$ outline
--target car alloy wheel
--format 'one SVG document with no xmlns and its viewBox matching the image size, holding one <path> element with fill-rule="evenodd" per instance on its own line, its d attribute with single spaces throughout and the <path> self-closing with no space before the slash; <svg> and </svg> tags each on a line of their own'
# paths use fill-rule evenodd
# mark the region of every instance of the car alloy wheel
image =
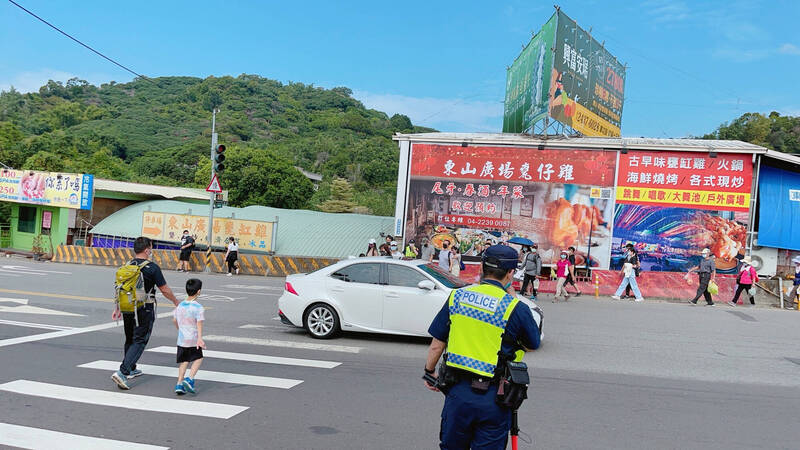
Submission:
<svg viewBox="0 0 800 450">
<path fill-rule="evenodd" d="M 339 320 L 337 315 L 333 308 L 325 304 L 317 304 L 312 306 L 306 314 L 305 327 L 314 338 L 325 339 L 333 337 L 339 331 Z"/>
</svg>

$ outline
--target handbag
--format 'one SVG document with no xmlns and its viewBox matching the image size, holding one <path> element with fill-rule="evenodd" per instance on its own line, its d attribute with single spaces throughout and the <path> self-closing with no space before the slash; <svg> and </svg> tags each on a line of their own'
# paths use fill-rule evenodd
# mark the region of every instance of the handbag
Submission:
<svg viewBox="0 0 800 450">
<path fill-rule="evenodd" d="M 540 282 L 538 277 L 535 277 L 533 281 L 533 288 L 536 290 L 540 289 L 539 288 Z"/>
<path fill-rule="evenodd" d="M 465 270 L 465 266 L 464 262 L 460 260 L 459 262 L 460 270 Z"/>
<path fill-rule="evenodd" d="M 754 297 L 756 293 L 756 291 L 755 287 L 752 287 L 748 289 L 748 294 L 752 297 Z"/>
<path fill-rule="evenodd" d="M 719 290 L 719 288 L 717 284 L 712 280 L 710 280 L 707 289 L 710 294 L 714 295 L 718 294 Z"/>
</svg>

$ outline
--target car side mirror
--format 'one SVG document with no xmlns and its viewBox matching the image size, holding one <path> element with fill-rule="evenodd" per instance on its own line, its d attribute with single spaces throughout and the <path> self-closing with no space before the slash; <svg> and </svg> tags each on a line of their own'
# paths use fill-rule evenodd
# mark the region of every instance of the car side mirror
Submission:
<svg viewBox="0 0 800 450">
<path fill-rule="evenodd" d="M 428 280 L 423 280 L 418 283 L 418 288 L 424 290 L 433 290 L 435 289 L 435 285 L 432 281 Z"/>
</svg>

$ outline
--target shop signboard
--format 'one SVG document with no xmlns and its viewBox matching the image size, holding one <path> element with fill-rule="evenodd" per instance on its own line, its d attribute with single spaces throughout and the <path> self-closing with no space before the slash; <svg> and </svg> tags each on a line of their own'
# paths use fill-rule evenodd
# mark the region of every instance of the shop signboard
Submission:
<svg viewBox="0 0 800 450">
<path fill-rule="evenodd" d="M 171 242 L 180 242 L 183 230 L 188 230 L 195 237 L 197 245 L 208 246 L 208 217 L 183 214 L 176 214 L 144 211 L 142 219 L 142 235 L 155 240 Z M 232 236 L 236 238 L 240 249 L 267 252 L 272 251 L 272 244 L 273 222 L 268 222 L 214 217 L 212 225 L 214 246 L 223 246 L 228 238 Z"/>
<path fill-rule="evenodd" d="M 744 256 L 750 202 L 753 168 L 751 155 L 718 153 L 713 158 L 706 152 L 651 152 L 631 151 L 620 155 L 618 166 L 614 228 L 614 238 L 611 264 L 612 268 L 621 265 L 622 256 L 620 246 L 632 242 L 639 250 L 643 269 L 658 271 L 685 271 L 698 263 L 700 250 L 708 247 L 715 256 L 718 273 L 734 273 L 739 259 Z"/>
<path fill-rule="evenodd" d="M 465 256 L 476 256 L 488 241 L 499 242 L 518 236 L 530 239 L 537 243 L 545 264 L 553 263 L 561 250 L 574 245 L 578 250 L 578 265 L 585 265 L 587 258 L 593 267 L 607 268 L 611 241 L 610 224 L 613 218 L 613 200 L 608 189 L 613 188 L 616 152 L 611 151 L 570 149 L 540 150 L 534 147 L 507 147 L 444 145 L 414 143 L 411 148 L 410 180 L 405 221 L 406 239 L 428 237 L 436 248 L 441 248 L 444 240 L 451 241 Z"/>
<path fill-rule="evenodd" d="M 0 201 L 7 201 L 11 202 L 77 209 L 90 210 L 92 206 L 93 194 L 93 175 L 8 169 L 1 169 L 0 174 Z"/>
</svg>

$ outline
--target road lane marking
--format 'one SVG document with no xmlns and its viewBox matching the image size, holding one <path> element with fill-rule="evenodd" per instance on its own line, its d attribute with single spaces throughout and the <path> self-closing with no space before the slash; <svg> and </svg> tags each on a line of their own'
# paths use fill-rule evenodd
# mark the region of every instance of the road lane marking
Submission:
<svg viewBox="0 0 800 450">
<path fill-rule="evenodd" d="M 161 412 L 224 419 L 228 419 L 248 409 L 250 407 L 190 400 L 189 401 L 125 393 L 83 388 L 32 381 L 20 379 L 0 385 L 0 390 L 24 395 L 28 395 L 81 403 L 155 412 Z"/>
<path fill-rule="evenodd" d="M 248 324 L 240 326 L 237 328 L 244 329 L 256 329 L 265 328 L 265 325 L 255 324 Z"/>
<path fill-rule="evenodd" d="M 302 383 L 302 380 L 290 379 L 222 372 L 204 370 L 200 369 L 197 375 L 197 379 L 201 382 L 210 381 L 237 384 L 284 389 L 289 389 Z M 178 370 L 176 366 L 160 366 L 141 364 L 137 364 L 137 368 L 139 368 L 147 375 L 152 375 L 176 378 Z M 99 360 L 89 363 L 79 365 L 76 367 L 113 371 L 118 370 L 120 361 Z M 171 353 L 176 353 L 173 347 Z"/>
<path fill-rule="evenodd" d="M 61 299 L 78 300 L 93 301 L 111 303 L 115 302 L 115 299 L 108 297 L 103 298 L 95 297 L 81 296 L 69 295 L 58 293 L 52 293 L 31 291 L 8 289 L 0 288 L 0 293 L 4 293 L 42 297 L 48 297 Z M 159 305 L 174 306 L 171 302 L 161 300 L 160 298 Z"/>
<path fill-rule="evenodd" d="M 343 346 L 339 345 L 321 344 L 263 339 L 216 335 L 203 336 L 204 341 L 213 342 L 234 343 L 278 347 L 292 348 L 314 350 L 331 351 L 349 353 L 360 353 L 363 347 Z"/>
<path fill-rule="evenodd" d="M 0 303 L 14 303 L 14 306 L 6 306 L 0 305 L 0 312 L 7 312 L 25 314 L 33 314 L 54 315 L 83 317 L 84 315 L 38 307 L 28 305 L 28 299 L 20 299 L 0 297 Z"/>
<path fill-rule="evenodd" d="M 119 323 L 113 322 L 85 327 L 53 332 L 0 340 L 0 347 L 2 347 L 24 343 L 56 338 L 80 334 L 103 330 L 121 326 L 125 323 L 121 321 Z M 157 318 L 169 317 L 173 315 L 173 311 L 162 313 L 157 315 Z"/>
<path fill-rule="evenodd" d="M 70 330 L 75 327 L 70 327 L 54 325 L 25 322 L 8 320 L 0 320 L 0 324 L 12 325 L 31 328 L 47 329 L 52 330 Z"/>
<path fill-rule="evenodd" d="M 71 272 L 57 271 L 53 271 L 45 270 L 33 267 L 26 266 L 8 265 L 1 265 L 0 269 L 5 270 L 13 270 L 25 272 L 36 272 L 43 273 L 60 274 L 64 274 L 71 275 Z"/>
<path fill-rule="evenodd" d="M 86 436 L 4 423 L 0 423 L 0 445 L 31 449 L 74 448 L 85 450 L 164 450 L 170 447 L 166 447 Z"/>
<path fill-rule="evenodd" d="M 280 357 L 264 355 L 206 350 L 205 350 L 203 351 L 204 357 L 243 361 L 296 366 L 322 368 L 330 369 L 341 365 L 341 362 Z M 145 351 L 170 354 L 175 354 L 176 350 L 175 347 L 166 346 L 162 346 L 151 349 Z"/>
<path fill-rule="evenodd" d="M 264 285 L 249 285 L 231 284 L 226 285 L 221 286 L 223 287 L 232 289 L 261 290 L 274 290 L 283 291 L 284 287 Z"/>
</svg>

